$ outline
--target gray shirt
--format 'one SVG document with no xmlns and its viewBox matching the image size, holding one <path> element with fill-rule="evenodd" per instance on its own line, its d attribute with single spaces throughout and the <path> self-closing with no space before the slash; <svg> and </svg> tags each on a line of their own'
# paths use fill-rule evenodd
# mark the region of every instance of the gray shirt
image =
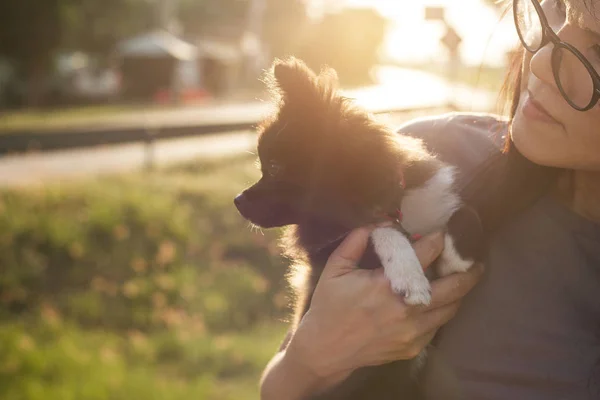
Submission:
<svg viewBox="0 0 600 400">
<path fill-rule="evenodd" d="M 444 399 L 457 398 L 490 400 L 537 399 L 567 400 L 600 399 L 600 226 L 573 212 L 549 196 L 543 198 L 511 221 L 492 238 L 485 264 L 486 270 L 480 282 L 464 299 L 457 316 L 438 332 L 430 363 L 426 369 L 425 385 L 428 399 Z"/>
</svg>

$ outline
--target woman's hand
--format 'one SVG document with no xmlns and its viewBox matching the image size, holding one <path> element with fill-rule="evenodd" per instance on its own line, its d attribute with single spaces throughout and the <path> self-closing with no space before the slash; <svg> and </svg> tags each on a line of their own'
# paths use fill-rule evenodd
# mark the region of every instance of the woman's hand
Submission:
<svg viewBox="0 0 600 400">
<path fill-rule="evenodd" d="M 389 281 L 385 277 L 382 268 L 372 270 L 358 269 L 357 264 L 366 248 L 372 227 L 356 229 L 343 241 L 329 259 L 315 290 L 309 311 L 304 317 L 286 349 L 286 357 L 290 363 L 312 373 L 321 380 L 327 380 L 328 386 L 344 380 L 354 369 L 365 366 L 376 365 L 397 360 L 414 358 L 431 340 L 438 329 L 455 315 L 461 299 L 473 288 L 483 271 L 479 264 L 467 272 L 455 274 L 432 282 L 432 300 L 430 306 L 407 306 L 400 297 L 392 292 Z M 413 246 L 423 268 L 427 268 L 441 253 L 444 243 L 443 234 L 435 233 L 420 239 Z"/>
</svg>

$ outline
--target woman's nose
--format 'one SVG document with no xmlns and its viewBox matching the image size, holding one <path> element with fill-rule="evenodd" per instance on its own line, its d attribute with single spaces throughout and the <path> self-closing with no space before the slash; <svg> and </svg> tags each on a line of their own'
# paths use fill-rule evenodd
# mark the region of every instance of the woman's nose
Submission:
<svg viewBox="0 0 600 400">
<path fill-rule="evenodd" d="M 545 46 L 532 55 L 529 66 L 532 74 L 548 85 L 558 90 L 554 75 L 552 64 L 552 55 L 554 47 L 554 43 L 550 39 Z M 577 28 L 569 24 L 565 23 L 558 27 L 560 30 L 555 31 L 558 38 L 562 41 L 568 43 L 577 47 Z M 569 65 L 562 65 L 562 68 L 569 68 Z"/>
<path fill-rule="evenodd" d="M 558 90 L 556 85 L 552 67 L 552 52 L 554 48 L 554 45 L 550 40 L 546 45 L 533 54 L 530 60 L 530 72 L 541 81 L 550 86 Z"/>
</svg>

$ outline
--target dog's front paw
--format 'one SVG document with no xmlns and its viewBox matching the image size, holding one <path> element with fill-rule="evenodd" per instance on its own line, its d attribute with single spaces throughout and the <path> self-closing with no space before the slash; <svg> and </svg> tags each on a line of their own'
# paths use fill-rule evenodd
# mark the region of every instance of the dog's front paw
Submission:
<svg viewBox="0 0 600 400">
<path fill-rule="evenodd" d="M 420 263 L 408 239 L 400 232 L 392 227 L 382 227 L 374 230 L 372 234 L 373 242 L 376 252 L 380 258 L 386 276 L 390 282 L 394 292 L 403 296 L 406 303 L 412 305 L 428 305 L 431 301 L 431 289 L 430 284 L 424 273 Z"/>
<path fill-rule="evenodd" d="M 406 304 L 413 305 L 429 305 L 431 301 L 431 287 L 428 280 L 423 273 L 415 272 L 417 273 L 403 274 L 389 274 L 387 278 L 391 281 L 392 290 L 403 297 Z"/>
</svg>

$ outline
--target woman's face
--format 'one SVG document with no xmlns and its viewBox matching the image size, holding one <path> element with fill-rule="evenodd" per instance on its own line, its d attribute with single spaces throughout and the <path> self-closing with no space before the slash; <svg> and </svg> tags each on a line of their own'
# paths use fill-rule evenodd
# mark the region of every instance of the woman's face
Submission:
<svg viewBox="0 0 600 400">
<path fill-rule="evenodd" d="M 512 128 L 512 139 L 518 150 L 531 161 L 544 165 L 563 168 L 600 171 L 600 102 L 588 111 L 578 111 L 571 107 L 562 96 L 557 86 L 552 69 L 551 57 L 553 46 L 551 41 L 534 54 L 527 52 L 524 59 L 520 98 Z M 542 7 L 551 27 L 561 40 L 572 45 L 582 53 L 594 67 L 600 73 L 600 0 L 543 0 Z M 588 77 L 575 74 L 573 85 L 586 85 Z M 597 10 L 596 17 L 587 9 Z M 561 68 L 569 68 L 565 62 Z M 592 6 L 586 8 L 585 1 Z"/>
</svg>

